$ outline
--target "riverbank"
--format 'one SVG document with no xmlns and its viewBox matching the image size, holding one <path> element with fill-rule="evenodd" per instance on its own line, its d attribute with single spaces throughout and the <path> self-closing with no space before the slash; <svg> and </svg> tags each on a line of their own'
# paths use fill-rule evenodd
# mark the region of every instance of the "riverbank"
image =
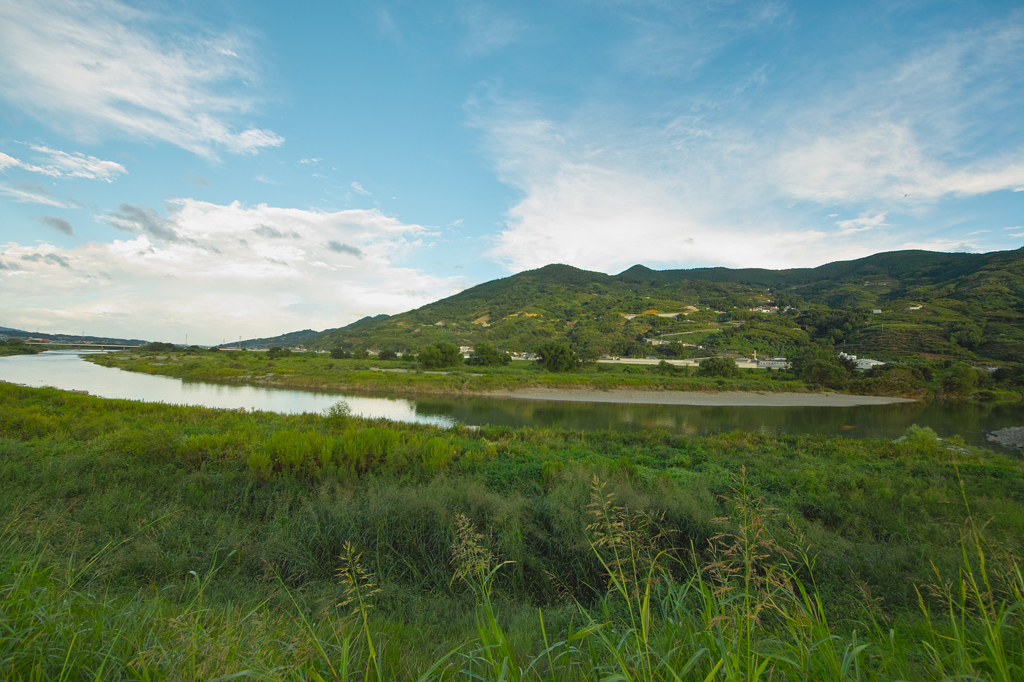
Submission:
<svg viewBox="0 0 1024 682">
<path fill-rule="evenodd" d="M 1024 546 L 1021 460 L 912 427 L 899 442 L 735 432 L 691 439 L 652 429 L 635 433 L 494 427 L 446 429 L 350 418 L 341 409 L 326 415 L 287 415 L 114 400 L 0 384 L 0 589 L 4 597 L 4 636 L 0 641 L 0 678 L 18 679 L 178 679 L 508 679 L 507 670 L 524 671 L 515 680 L 580 682 L 612 676 L 645 681 L 747 679 L 744 660 L 777 680 L 840 679 L 855 664 L 862 680 L 995 679 L 986 653 L 996 642 L 1014 670 L 1024 664 L 1021 620 L 1019 557 Z M 954 622 L 926 615 L 947 612 L 954 603 Z M 963 557 L 985 557 L 986 573 Z M 652 660 L 651 675 L 635 673 Z"/>
<path fill-rule="evenodd" d="M 343 392 L 348 391 L 415 396 L 504 396 L 523 391 L 527 398 L 537 391 L 551 391 L 554 400 L 587 400 L 592 396 L 595 402 L 617 402 L 621 394 L 610 400 L 604 392 L 648 393 L 647 404 L 706 404 L 697 402 L 679 402 L 678 392 L 699 396 L 723 393 L 740 393 L 761 396 L 781 394 L 790 395 L 821 396 L 794 402 L 764 402 L 762 397 L 749 398 L 755 402 L 736 402 L 734 398 L 725 398 L 721 405 L 777 405 L 888 404 L 884 402 L 845 402 L 823 396 L 846 395 L 817 390 L 801 381 L 789 380 L 771 371 L 747 371 L 739 378 L 705 378 L 663 369 L 657 366 L 643 367 L 631 365 L 592 365 L 573 372 L 551 373 L 532 362 L 516 362 L 504 367 L 479 367 L 463 365 L 442 371 L 423 371 L 415 363 L 369 359 L 334 359 L 326 355 L 309 353 L 273 358 L 263 352 L 220 352 L 168 353 L 114 353 L 87 357 L 89 362 L 130 371 L 200 381 L 269 387 Z M 926 399 L 931 395 L 926 391 L 908 391 L 892 397 Z M 570 392 L 575 398 L 559 397 Z M 640 402 L 627 396 L 626 402 Z"/>
<path fill-rule="evenodd" d="M 733 391 L 702 392 L 698 391 L 644 391 L 615 388 L 603 391 L 586 388 L 565 389 L 549 388 L 526 388 L 514 390 L 483 393 L 488 397 L 536 400 L 602 403 L 660 405 L 725 406 L 784 407 L 848 407 L 918 402 L 913 399 L 881 396 L 867 396 L 833 393 L 817 393 Z"/>
</svg>

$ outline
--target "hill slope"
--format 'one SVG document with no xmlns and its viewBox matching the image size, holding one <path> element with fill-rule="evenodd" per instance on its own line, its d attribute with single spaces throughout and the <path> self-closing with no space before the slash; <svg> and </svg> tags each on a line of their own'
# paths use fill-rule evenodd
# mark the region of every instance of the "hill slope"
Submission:
<svg viewBox="0 0 1024 682">
<path fill-rule="evenodd" d="M 778 354 L 815 339 L 833 343 L 847 351 L 891 357 L 909 354 L 1003 360 L 1024 358 L 1024 249 L 983 254 L 956 254 L 915 251 L 881 253 L 859 260 L 830 263 L 816 268 L 782 270 L 709 268 L 657 271 L 638 265 L 614 276 L 563 265 L 552 265 L 489 282 L 404 314 L 362 320 L 342 329 L 329 330 L 305 343 L 311 347 L 383 348 L 412 351 L 440 339 L 468 346 L 485 340 L 509 351 L 525 351 L 548 339 L 564 339 L 585 357 L 603 354 L 672 356 L 702 354 L 730 349 L 747 353 Z"/>
</svg>

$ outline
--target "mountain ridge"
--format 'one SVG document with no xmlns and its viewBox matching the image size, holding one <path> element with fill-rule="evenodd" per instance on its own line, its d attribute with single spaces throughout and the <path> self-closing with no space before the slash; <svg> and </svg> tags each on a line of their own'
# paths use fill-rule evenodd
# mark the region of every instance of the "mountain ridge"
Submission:
<svg viewBox="0 0 1024 682">
<path fill-rule="evenodd" d="M 837 261 L 816 267 L 777 270 L 757 268 L 733 269 L 723 267 L 655 270 L 639 263 L 613 276 L 564 264 L 552 264 L 485 282 L 419 308 L 394 315 L 371 316 L 312 336 L 304 342 L 310 348 L 384 349 L 414 352 L 424 345 L 442 340 L 466 346 L 485 341 L 509 351 L 526 351 L 549 339 L 563 339 L 585 358 L 603 354 L 636 355 L 673 353 L 732 350 L 747 353 L 784 353 L 795 345 L 816 342 L 892 357 L 909 354 L 1003 360 L 1024 354 L 1024 249 L 976 254 L 912 250 L 885 252 L 849 261 Z"/>
</svg>

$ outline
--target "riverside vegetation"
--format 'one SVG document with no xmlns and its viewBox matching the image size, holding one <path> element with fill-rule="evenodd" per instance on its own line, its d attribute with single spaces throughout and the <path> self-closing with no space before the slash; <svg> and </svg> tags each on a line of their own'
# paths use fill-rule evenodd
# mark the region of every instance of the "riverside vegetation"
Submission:
<svg viewBox="0 0 1024 682">
<path fill-rule="evenodd" d="M 398 357 L 384 350 L 380 357 L 361 357 L 339 350 L 330 355 L 273 349 L 269 352 L 212 351 L 196 347 L 184 348 L 166 344 L 151 344 L 137 351 L 85 356 L 87 360 L 104 366 L 192 380 L 304 388 L 425 393 L 484 393 L 536 387 L 697 391 L 811 391 L 827 389 L 867 395 L 901 396 L 927 400 L 932 398 L 985 401 L 1018 401 L 1024 398 L 1024 364 L 1008 364 L 992 374 L 961 361 L 916 359 L 882 366 L 861 373 L 819 345 L 808 346 L 792 355 L 792 370 L 739 370 L 731 359 L 710 359 L 699 368 L 667 365 L 626 365 L 578 362 L 568 345 L 549 342 L 546 347 L 552 350 L 551 363 L 535 362 L 502 360 L 504 353 L 489 364 L 478 363 L 474 357 L 465 362 L 457 352 L 450 361 L 427 365 L 417 356 Z M 438 345 L 458 349 L 442 342 Z"/>
<path fill-rule="evenodd" d="M 4 340 L 0 339 L 0 357 L 16 355 L 32 354 L 36 354 L 41 351 L 25 343 L 22 339 L 14 338 Z"/>
<path fill-rule="evenodd" d="M 628 434 L 486 427 L 444 429 L 350 418 L 341 404 L 324 414 L 291 416 L 129 402 L 0 383 L 0 676 L 26 680 L 132 679 L 489 680 L 1015 680 L 1024 675 L 1024 580 L 1019 557 L 1024 539 L 1024 469 L 1020 458 L 965 446 L 916 427 L 896 442 L 736 433 L 689 439 L 655 431 Z"/>
</svg>

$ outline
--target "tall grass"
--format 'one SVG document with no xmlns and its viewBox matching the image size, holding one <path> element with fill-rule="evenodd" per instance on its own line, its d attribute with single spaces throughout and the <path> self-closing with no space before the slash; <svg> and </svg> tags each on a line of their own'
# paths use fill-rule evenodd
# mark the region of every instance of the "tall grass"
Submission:
<svg viewBox="0 0 1024 682">
<path fill-rule="evenodd" d="M 1022 529 L 1020 460 L 920 436 L 899 443 L 780 437 L 744 433 L 689 439 L 659 433 L 617 434 L 494 428 L 449 431 L 352 419 L 339 409 L 328 415 L 289 416 L 140 404 L 0 385 L 0 679 L 131 679 L 832 680 L 1018 679 L 1024 657 L 1020 611 L 1024 590 L 1018 558 Z M 270 460 L 265 474 L 252 467 L 254 452 Z"/>
<path fill-rule="evenodd" d="M 32 557 L 18 552 L 14 537 L 25 530 L 16 521 L 4 528 L 0 550 L 0 675 L 11 680 L 303 679 L 322 680 L 625 680 L 629 681 L 882 680 L 970 679 L 1010 682 L 1024 676 L 1024 636 L 1019 611 L 1024 604 L 1024 584 L 1019 562 L 1013 556 L 993 556 L 973 520 L 961 537 L 962 564 L 955 575 L 921 587 L 921 617 L 893 624 L 850 616 L 840 627 L 828 621 L 821 595 L 813 588 L 813 560 L 776 544 L 764 529 L 766 510 L 740 480 L 736 488 L 737 532 L 719 535 L 713 561 L 691 565 L 684 580 L 665 561 L 656 520 L 619 504 L 600 481 L 594 481 L 590 504 L 589 547 L 605 568 L 605 590 L 595 605 L 574 604 L 556 632 L 549 630 L 541 608 L 532 622 L 502 617 L 512 607 L 495 592 L 495 578 L 506 566 L 468 516 L 458 515 L 450 557 L 452 584 L 463 584 L 473 597 L 476 631 L 455 631 L 432 641 L 375 612 L 380 588 L 354 545 L 347 545 L 338 571 L 335 604 L 311 601 L 278 579 L 278 591 L 248 606 L 209 599 L 208 593 L 221 568 L 190 574 L 181 585 L 145 589 L 130 597 L 109 597 L 98 578 L 88 576 L 98 557 L 71 558 L 60 564 L 48 560 L 46 547 L 38 544 Z"/>
</svg>

